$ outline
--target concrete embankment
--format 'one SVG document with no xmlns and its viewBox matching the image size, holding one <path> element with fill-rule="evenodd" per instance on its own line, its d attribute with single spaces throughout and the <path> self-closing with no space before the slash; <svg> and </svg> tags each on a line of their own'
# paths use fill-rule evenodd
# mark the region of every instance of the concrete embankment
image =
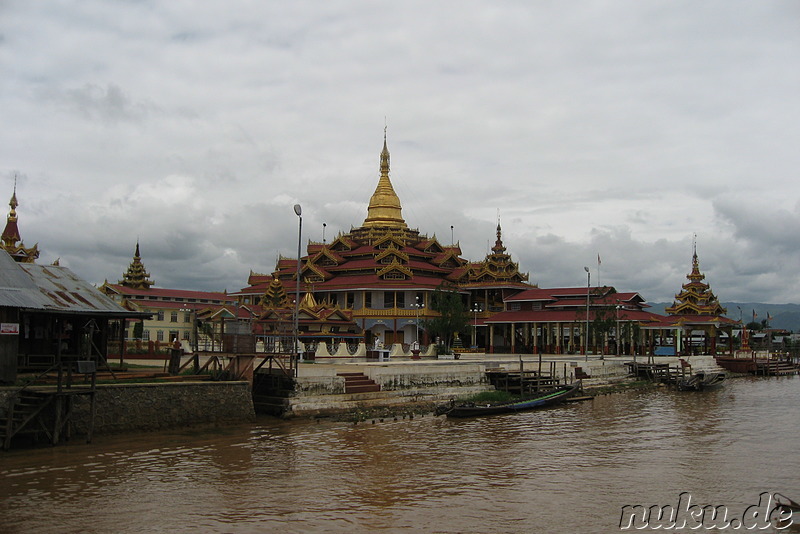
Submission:
<svg viewBox="0 0 800 534">
<path fill-rule="evenodd" d="M 99 434 L 173 429 L 201 425 L 219 425 L 252 421 L 255 417 L 250 386 L 247 381 L 202 382 L 116 384 L 98 385 L 96 395 L 96 412 L 94 420 L 94 433 Z M 90 408 L 89 397 L 85 395 L 76 395 L 71 419 L 74 431 L 80 435 L 88 433 L 90 421 Z M 0 393 L 0 411 L 5 412 L 8 398 L 15 388 L 1 388 Z M 36 388 L 48 392 L 54 388 Z"/>
<path fill-rule="evenodd" d="M 279 409 L 284 417 L 355 416 L 383 411 L 399 413 L 423 412 L 440 403 L 494 389 L 488 378 L 487 370 L 524 371 L 540 371 L 564 382 L 572 382 L 578 376 L 589 375 L 581 380 L 585 389 L 607 391 L 610 386 L 621 385 L 631 381 L 625 363 L 632 361 L 631 357 L 606 356 L 603 360 L 596 356 L 564 355 L 545 355 L 540 361 L 537 356 L 469 354 L 462 354 L 459 360 L 393 360 L 379 363 L 301 364 L 295 382 L 294 390 L 287 393 L 274 407 Z M 380 391 L 348 393 L 344 374 L 359 373 L 380 387 Z M 712 356 L 692 356 L 686 358 L 695 370 L 719 370 Z M 676 357 L 655 357 L 650 362 L 678 365 Z"/>
</svg>

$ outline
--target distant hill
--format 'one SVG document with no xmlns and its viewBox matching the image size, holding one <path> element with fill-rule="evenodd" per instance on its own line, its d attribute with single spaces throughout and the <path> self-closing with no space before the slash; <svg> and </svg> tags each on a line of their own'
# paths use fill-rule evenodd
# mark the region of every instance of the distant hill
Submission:
<svg viewBox="0 0 800 534">
<path fill-rule="evenodd" d="M 755 320 L 759 322 L 767 317 L 768 312 L 771 318 L 769 324 L 772 328 L 789 330 L 795 332 L 800 332 L 800 304 L 777 304 L 722 302 L 722 306 L 727 309 L 727 317 L 736 320 L 742 319 L 746 323 L 753 321 L 753 311 L 757 316 Z M 665 308 L 672 305 L 672 302 L 647 302 L 652 307 L 648 310 L 659 314 L 665 314 Z"/>
</svg>

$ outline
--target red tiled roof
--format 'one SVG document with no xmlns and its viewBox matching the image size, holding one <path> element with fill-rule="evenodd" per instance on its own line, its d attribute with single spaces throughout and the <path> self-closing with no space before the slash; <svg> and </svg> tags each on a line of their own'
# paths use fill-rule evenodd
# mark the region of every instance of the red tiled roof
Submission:
<svg viewBox="0 0 800 534">
<path fill-rule="evenodd" d="M 501 312 L 484 321 L 489 324 L 502 323 L 520 323 L 547 322 L 580 323 L 586 320 L 586 314 L 576 310 L 535 310 L 531 311 L 507 311 Z M 620 321 L 629 321 L 650 322 L 659 320 L 664 317 L 653 313 L 641 310 L 620 310 Z M 596 311 L 590 308 L 589 320 L 594 320 Z"/>
<path fill-rule="evenodd" d="M 209 292 L 151 287 L 148 289 L 134 289 L 118 284 L 106 284 L 117 293 L 126 297 L 133 298 L 140 296 L 150 297 L 149 296 L 159 297 L 177 298 L 201 300 L 217 300 L 225 302 L 232 302 L 233 300 L 228 293 L 220 292 Z"/>
</svg>

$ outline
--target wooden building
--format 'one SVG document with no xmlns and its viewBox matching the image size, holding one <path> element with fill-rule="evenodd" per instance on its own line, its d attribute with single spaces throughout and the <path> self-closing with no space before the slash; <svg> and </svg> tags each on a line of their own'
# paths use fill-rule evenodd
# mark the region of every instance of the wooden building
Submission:
<svg viewBox="0 0 800 534">
<path fill-rule="evenodd" d="M 62 364 L 67 365 L 79 360 L 93 360 L 101 364 L 105 362 L 109 342 L 120 334 L 114 328 L 115 321 L 140 317 L 144 315 L 126 310 L 66 268 L 58 265 L 41 265 L 17 262 L 4 250 L 0 250 L 0 382 L 14 382 L 19 371 L 44 370 Z"/>
</svg>

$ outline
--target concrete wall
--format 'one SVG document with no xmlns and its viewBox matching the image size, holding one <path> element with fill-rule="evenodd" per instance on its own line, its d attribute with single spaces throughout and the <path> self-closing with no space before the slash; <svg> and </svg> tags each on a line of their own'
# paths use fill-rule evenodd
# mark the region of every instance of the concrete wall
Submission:
<svg viewBox="0 0 800 534">
<path fill-rule="evenodd" d="M 255 416 L 250 387 L 247 382 L 184 382 L 178 383 L 102 385 L 97 387 L 97 398 L 94 434 L 172 429 L 204 424 L 226 424 L 253 421 Z M 89 424 L 89 396 L 76 396 L 73 413 L 74 429 L 78 434 L 85 434 Z M 6 412 L 6 400 L 13 389 L 0 390 L 0 410 Z"/>
</svg>

